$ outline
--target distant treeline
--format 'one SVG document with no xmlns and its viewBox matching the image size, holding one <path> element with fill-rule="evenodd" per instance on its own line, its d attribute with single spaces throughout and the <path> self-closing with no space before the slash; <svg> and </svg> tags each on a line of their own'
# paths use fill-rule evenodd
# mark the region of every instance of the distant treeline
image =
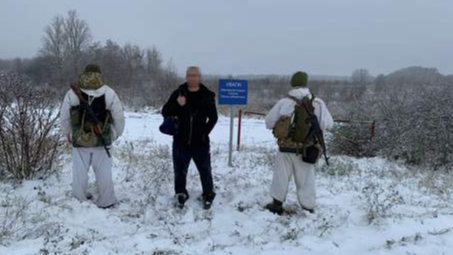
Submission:
<svg viewBox="0 0 453 255">
<path fill-rule="evenodd" d="M 34 58 L 26 59 L 0 60 L 0 70 L 8 71 L 26 75 L 34 82 L 40 86 L 47 86 L 53 89 L 60 95 L 69 88 L 70 83 L 76 81 L 78 76 L 87 63 L 98 63 L 101 67 L 105 82 L 115 88 L 128 104 L 143 105 L 157 105 L 162 103 L 167 90 L 179 82 L 178 76 L 172 62 L 164 63 L 160 52 L 154 47 L 145 49 L 133 44 L 120 45 L 111 40 L 101 43 L 94 40 L 89 26 L 87 22 L 79 18 L 76 11 L 69 11 L 67 16 L 55 16 L 44 31 L 43 42 L 40 50 Z"/>
<path fill-rule="evenodd" d="M 164 62 L 162 55 L 156 47 L 144 48 L 131 44 L 121 45 L 109 39 L 104 43 L 98 42 L 93 38 L 88 22 L 78 17 L 77 11 L 70 11 L 64 16 L 59 15 L 53 18 L 45 28 L 41 47 L 36 56 L 30 59 L 19 59 L 0 60 L 0 70 L 17 73 L 26 76 L 37 86 L 41 86 L 53 89 L 60 98 L 68 88 L 70 83 L 76 81 L 78 76 L 86 64 L 94 62 L 101 66 L 105 82 L 117 90 L 125 103 L 131 107 L 138 107 L 147 106 L 160 107 L 164 102 L 169 94 L 182 80 L 171 61 Z M 416 67 L 412 67 L 397 71 L 388 75 L 380 75 L 374 78 L 367 69 L 358 69 L 354 71 L 349 79 L 330 77 L 323 78 L 318 76 L 310 81 L 310 87 L 315 95 L 323 99 L 332 108 L 335 115 L 345 115 L 345 105 L 358 100 L 364 96 L 371 97 L 383 97 L 390 94 L 424 90 L 428 87 L 442 85 L 453 84 L 453 76 L 444 76 L 435 69 Z M 290 89 L 289 76 L 263 75 L 249 76 L 250 103 L 247 107 L 253 110 L 264 111 L 268 109 Z M 219 77 L 212 75 L 206 75 L 203 82 L 209 87 L 216 90 Z"/>
</svg>

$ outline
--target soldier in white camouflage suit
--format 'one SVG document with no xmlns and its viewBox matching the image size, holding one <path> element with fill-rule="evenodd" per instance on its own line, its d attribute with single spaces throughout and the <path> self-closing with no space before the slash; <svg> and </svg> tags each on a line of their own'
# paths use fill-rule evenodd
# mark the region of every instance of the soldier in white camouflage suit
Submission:
<svg viewBox="0 0 453 255">
<path fill-rule="evenodd" d="M 79 200 L 84 201 L 92 198 L 92 195 L 87 193 L 88 179 L 88 172 L 91 166 L 95 173 L 97 189 L 99 194 L 96 203 L 100 208 L 108 208 L 114 206 L 117 202 L 112 177 L 112 159 L 108 150 L 109 150 L 113 142 L 123 133 L 125 125 L 125 119 L 121 102 L 114 90 L 107 85 L 103 83 L 101 73 L 100 67 L 92 64 L 86 67 L 84 73 L 80 75 L 77 86 L 68 91 L 65 97 L 60 111 L 61 127 L 61 132 L 68 140 L 72 147 L 73 176 L 72 189 L 73 196 Z M 91 110 L 95 117 L 88 115 L 88 106 Z M 97 135 L 95 131 L 93 131 L 98 129 L 101 135 Z"/>
<path fill-rule="evenodd" d="M 277 154 L 272 184 L 270 194 L 274 201 L 265 207 L 274 213 L 281 214 L 284 212 L 283 207 L 283 203 L 286 199 L 288 188 L 293 175 L 294 177 L 297 190 L 298 201 L 302 208 L 313 213 L 316 205 L 315 170 L 315 165 L 310 163 L 304 162 L 300 154 L 303 150 L 300 144 L 294 142 L 287 138 L 278 140 L 279 150 Z M 303 72 L 298 72 L 291 78 L 291 85 L 293 88 L 288 94 L 288 96 L 280 100 L 271 110 L 267 115 L 265 121 L 268 129 L 274 129 L 281 119 L 293 116 L 297 100 L 308 98 L 314 109 L 314 114 L 318 120 L 320 129 L 324 131 L 333 127 L 334 122 L 332 117 L 324 102 L 318 98 L 313 98 L 308 86 L 308 75 Z"/>
</svg>

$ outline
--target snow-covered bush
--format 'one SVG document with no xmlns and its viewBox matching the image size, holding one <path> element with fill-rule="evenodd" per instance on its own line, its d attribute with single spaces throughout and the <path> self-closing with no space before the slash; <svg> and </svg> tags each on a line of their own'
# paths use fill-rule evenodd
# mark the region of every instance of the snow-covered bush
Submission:
<svg viewBox="0 0 453 255">
<path fill-rule="evenodd" d="M 274 149 L 266 147 L 254 146 L 244 146 L 242 150 L 242 152 L 252 152 L 247 160 L 247 164 L 248 164 L 253 168 L 265 167 L 271 169 L 273 169 L 275 160 L 275 153 Z M 242 162 L 238 161 L 238 165 L 243 165 L 245 164 L 242 160 Z"/>
<path fill-rule="evenodd" d="M 376 138 L 371 141 L 371 134 L 369 125 L 355 125 L 347 124 L 338 126 L 330 143 L 333 153 L 359 157 L 380 155 L 397 160 L 402 160 L 409 164 L 430 167 L 435 169 L 447 167 L 453 165 L 453 118 L 451 114 L 453 110 L 453 94 L 450 89 L 444 86 L 437 86 L 427 88 L 416 93 L 398 93 L 387 95 L 383 98 L 371 100 L 362 100 L 353 104 L 349 109 L 350 119 L 361 120 L 376 120 Z"/>
<path fill-rule="evenodd" d="M 346 161 L 341 158 L 337 157 L 330 158 L 329 163 L 329 165 L 325 164 L 324 164 L 320 167 L 318 171 L 322 172 L 320 173 L 325 173 L 331 176 L 349 176 L 354 170 L 354 164 L 351 163 Z"/>
<path fill-rule="evenodd" d="M 362 189 L 363 194 L 363 198 L 365 202 L 367 214 L 367 219 L 370 224 L 374 222 L 375 220 L 379 220 L 387 217 L 391 215 L 391 210 L 396 206 L 403 203 L 404 201 L 403 197 L 399 193 L 399 191 L 394 187 L 396 186 L 390 185 L 383 187 L 380 183 L 371 181 Z"/>
<path fill-rule="evenodd" d="M 451 113 L 453 112 L 453 94 L 449 88 L 440 86 L 433 88 L 429 88 L 425 92 L 414 95 L 412 99 L 402 101 L 402 104 L 387 104 L 380 108 L 384 117 L 378 134 L 378 140 L 381 153 L 386 156 L 396 159 L 402 159 L 410 164 L 428 166 L 436 169 L 451 166 L 453 162 L 453 117 Z"/>
<path fill-rule="evenodd" d="M 146 140 L 135 143 L 127 143 L 120 151 L 118 156 L 119 160 L 125 162 L 125 170 L 126 176 L 124 181 L 133 185 L 141 191 L 146 196 L 142 196 L 142 199 L 135 201 L 137 203 L 136 210 L 134 213 L 139 215 L 146 214 L 149 208 L 154 208 L 158 202 L 158 197 L 163 195 L 172 194 L 172 186 L 173 170 L 171 156 L 169 147 L 156 144 L 155 141 L 150 140 Z M 136 151 L 135 147 L 146 147 L 146 150 Z"/>
<path fill-rule="evenodd" d="M 32 202 L 23 197 L 14 194 L 14 189 L 7 190 L 1 190 L 0 205 L 0 245 L 7 245 L 11 242 L 48 236 L 52 236 L 59 231 L 59 225 L 52 222 L 46 222 L 44 219 L 48 217 L 40 213 L 30 213 L 31 209 L 30 207 Z"/>
<path fill-rule="evenodd" d="M 59 152 L 60 136 L 56 130 L 58 117 L 55 113 L 51 93 L 39 88 L 24 78 L 13 74 L 0 74 L 0 177 L 12 177 L 20 179 L 45 178 L 55 170 L 55 165 L 59 157 Z"/>
<path fill-rule="evenodd" d="M 371 133 L 370 125 L 364 125 L 360 123 L 348 123 L 335 126 L 333 132 L 334 136 L 333 137 L 329 147 L 330 151 L 334 154 L 341 155 L 346 155 L 356 157 L 372 157 L 376 156 L 377 151 L 376 144 L 373 140 Z M 350 117 L 350 119 L 356 119 L 358 118 Z"/>
<path fill-rule="evenodd" d="M 14 198 L 9 195 L 11 194 L 6 194 L 0 202 L 0 245 L 6 245 L 9 240 L 16 236 L 19 231 L 20 233 L 21 227 L 23 231 L 24 220 L 26 211 L 28 207 L 29 202 L 21 198 Z"/>
</svg>

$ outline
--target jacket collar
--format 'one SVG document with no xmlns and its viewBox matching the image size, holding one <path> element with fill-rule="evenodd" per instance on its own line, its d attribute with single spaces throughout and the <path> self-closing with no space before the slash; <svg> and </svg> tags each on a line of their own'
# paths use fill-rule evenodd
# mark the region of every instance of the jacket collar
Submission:
<svg viewBox="0 0 453 255">
<path fill-rule="evenodd" d="M 312 95 L 309 89 L 305 87 L 301 88 L 292 89 L 288 94 L 288 95 L 296 98 L 301 99 L 308 96 L 311 100 Z"/>
<path fill-rule="evenodd" d="M 83 89 L 81 89 L 83 92 L 92 97 L 100 97 L 104 95 L 105 94 L 108 87 L 107 85 L 103 85 L 103 86 L 95 90 Z"/>
<path fill-rule="evenodd" d="M 179 89 L 183 90 L 185 92 L 189 92 L 188 87 L 188 86 L 187 82 L 179 86 Z M 200 89 L 199 91 L 204 93 L 210 90 L 207 87 L 201 83 L 200 84 Z"/>
</svg>

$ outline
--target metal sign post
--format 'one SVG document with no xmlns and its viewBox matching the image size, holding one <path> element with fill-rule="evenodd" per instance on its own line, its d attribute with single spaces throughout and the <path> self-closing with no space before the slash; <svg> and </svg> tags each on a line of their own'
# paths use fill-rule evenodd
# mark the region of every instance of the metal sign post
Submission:
<svg viewBox="0 0 453 255">
<path fill-rule="evenodd" d="M 229 149 L 228 166 L 231 167 L 233 167 L 232 159 L 233 147 L 233 141 L 234 123 L 234 107 L 232 104 L 230 107 L 230 132 Z"/>
<path fill-rule="evenodd" d="M 228 166 L 233 167 L 232 159 L 233 147 L 234 118 L 234 105 L 246 105 L 248 96 L 248 81 L 244 80 L 223 80 L 223 79 L 219 81 L 219 105 L 230 105 L 230 132 L 229 149 Z"/>
</svg>

